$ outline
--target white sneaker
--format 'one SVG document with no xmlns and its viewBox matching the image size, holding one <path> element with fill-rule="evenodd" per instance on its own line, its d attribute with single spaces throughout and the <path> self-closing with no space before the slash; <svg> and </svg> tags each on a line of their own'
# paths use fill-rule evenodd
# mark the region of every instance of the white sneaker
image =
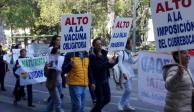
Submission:
<svg viewBox="0 0 194 112">
<path fill-rule="evenodd" d="M 136 110 L 133 106 L 129 105 L 125 106 L 124 105 L 124 110 L 128 110 L 135 111 Z"/>
<path fill-rule="evenodd" d="M 119 103 L 118 105 L 118 109 L 119 111 L 123 111 L 124 110 L 122 105 Z"/>
</svg>

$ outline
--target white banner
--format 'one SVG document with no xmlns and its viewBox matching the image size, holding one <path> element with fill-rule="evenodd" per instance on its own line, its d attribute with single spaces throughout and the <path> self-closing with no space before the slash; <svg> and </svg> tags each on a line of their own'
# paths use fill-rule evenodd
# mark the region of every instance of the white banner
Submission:
<svg viewBox="0 0 194 112">
<path fill-rule="evenodd" d="M 32 44 L 30 45 L 29 45 L 27 49 L 28 55 L 30 57 L 36 56 L 34 57 L 41 56 L 49 56 L 50 52 L 49 45 L 47 44 Z"/>
<path fill-rule="evenodd" d="M 111 36 L 111 39 L 109 45 L 109 49 L 107 50 L 112 51 L 117 51 L 124 50 L 126 45 L 127 40 L 129 36 L 129 32 L 132 24 L 132 18 L 116 18 L 113 28 Z"/>
<path fill-rule="evenodd" d="M 166 91 L 162 74 L 162 69 L 163 65 L 169 64 L 174 62 L 173 61 L 172 56 L 167 54 L 154 53 L 144 52 L 140 52 L 139 56 L 138 69 L 138 92 L 139 96 L 142 101 L 147 102 L 151 104 L 163 107 L 165 102 L 165 99 Z M 192 73 L 193 79 L 194 77 L 194 56 L 191 56 L 189 63 L 189 67 Z"/>
<path fill-rule="evenodd" d="M 44 82 L 46 81 L 46 77 L 44 75 L 44 67 L 46 62 L 46 58 L 44 57 L 35 57 L 31 58 L 24 58 L 18 59 L 19 65 L 22 66 L 18 69 L 17 69 L 15 73 L 19 75 L 20 77 L 20 84 L 23 85 L 35 84 L 37 83 Z"/>
<path fill-rule="evenodd" d="M 192 0 L 151 0 L 151 9 L 153 22 L 154 30 L 155 37 L 157 50 L 160 52 L 168 52 L 172 51 L 185 50 L 189 49 L 194 48 L 194 18 L 192 10 L 193 12 L 194 10 L 194 1 Z"/>
<path fill-rule="evenodd" d="M 92 18 L 91 19 L 91 14 L 72 14 L 74 15 L 64 16 L 62 17 L 61 24 L 61 30 L 62 34 L 61 39 L 61 48 L 60 48 L 62 52 L 68 52 L 85 51 L 89 51 L 90 47 L 90 33 Z"/>
<path fill-rule="evenodd" d="M 193 77 L 192 77 L 194 81 L 194 55 L 190 57 L 189 64 L 189 68 L 191 72 Z"/>
<path fill-rule="evenodd" d="M 59 56 L 58 58 L 58 62 L 57 69 L 60 71 L 62 71 L 62 67 L 64 60 L 65 57 L 63 56 Z"/>
<path fill-rule="evenodd" d="M 162 74 L 162 66 L 173 62 L 172 59 L 172 55 L 153 53 L 146 52 L 142 52 L 139 54 L 138 71 L 138 92 L 139 96 L 142 101 L 147 102 L 154 105 L 161 106 L 163 107 L 165 102 L 166 88 L 165 90 L 164 82 Z"/>
<path fill-rule="evenodd" d="M 8 54 L 4 54 L 6 55 L 3 55 L 3 60 L 7 62 L 8 64 L 9 62 L 10 64 L 11 58 Z"/>
<path fill-rule="evenodd" d="M 20 49 L 12 49 L 13 60 L 14 62 L 14 64 L 19 57 L 20 55 Z"/>
</svg>

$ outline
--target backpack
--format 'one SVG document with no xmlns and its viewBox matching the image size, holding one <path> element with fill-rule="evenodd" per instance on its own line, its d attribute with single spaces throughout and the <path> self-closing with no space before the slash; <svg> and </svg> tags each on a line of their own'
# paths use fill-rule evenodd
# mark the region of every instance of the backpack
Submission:
<svg viewBox="0 0 194 112">
<path fill-rule="evenodd" d="M 115 64 L 114 67 L 110 70 L 112 70 L 112 73 L 114 81 L 117 87 L 120 87 L 122 90 L 122 87 L 123 89 L 122 84 L 126 82 L 126 79 L 124 79 L 123 73 L 122 73 L 120 68 L 118 64 L 118 61 L 117 62 L 116 66 Z M 125 56 L 125 51 L 123 51 L 123 56 L 122 60 L 124 60 Z M 118 56 L 117 59 L 118 60 Z"/>
</svg>

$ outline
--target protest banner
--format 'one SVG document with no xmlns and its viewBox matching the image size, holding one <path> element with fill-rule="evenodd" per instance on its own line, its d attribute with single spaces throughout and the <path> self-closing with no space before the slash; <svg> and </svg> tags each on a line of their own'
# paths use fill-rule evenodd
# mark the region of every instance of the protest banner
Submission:
<svg viewBox="0 0 194 112">
<path fill-rule="evenodd" d="M 113 51 L 117 51 L 124 50 L 126 45 L 127 40 L 129 36 L 129 32 L 132 24 L 132 18 L 116 18 L 113 28 L 111 35 L 111 39 L 109 44 L 109 48 L 108 50 L 112 52 Z"/>
<path fill-rule="evenodd" d="M 44 68 L 46 61 L 45 57 L 34 57 L 30 58 L 22 58 L 18 59 L 19 64 L 21 67 L 17 69 L 15 73 L 19 75 L 20 77 L 20 84 L 22 85 L 26 85 L 39 83 L 44 82 L 46 81 L 46 77 L 44 75 Z"/>
<path fill-rule="evenodd" d="M 173 60 L 171 55 L 165 54 L 154 53 L 146 52 L 140 52 L 139 56 L 138 65 L 138 94 L 140 99 L 145 102 L 155 105 L 163 107 L 165 102 L 166 91 L 162 74 L 162 66 L 168 64 L 173 63 L 172 59 Z"/>
<path fill-rule="evenodd" d="M 192 56 L 190 56 L 189 65 L 188 65 L 190 70 L 192 74 L 193 82 L 194 80 L 194 62 L 193 64 L 194 60 L 194 55 Z"/>
<path fill-rule="evenodd" d="M 151 9 L 153 22 L 155 38 L 156 42 L 156 47 L 159 52 L 168 52 L 181 50 L 185 50 L 189 49 L 194 48 L 194 15 L 193 17 L 194 4 L 193 0 L 151 0 Z"/>
<path fill-rule="evenodd" d="M 20 49 L 12 49 L 13 60 L 14 62 L 14 64 L 19 57 L 20 55 Z"/>
<path fill-rule="evenodd" d="M 60 71 L 62 71 L 62 67 L 65 57 L 63 56 L 59 56 L 58 58 L 58 62 L 57 69 Z"/>
<path fill-rule="evenodd" d="M 30 45 L 29 45 L 27 49 L 28 49 L 27 52 L 28 50 L 28 55 L 29 57 L 36 56 L 34 57 L 41 56 L 48 56 L 50 53 L 49 45 L 47 44 L 32 44 Z"/>
<path fill-rule="evenodd" d="M 163 107 L 165 102 L 166 91 L 162 74 L 163 73 L 162 70 L 163 65 L 174 63 L 172 56 L 167 54 L 156 53 L 144 52 L 140 52 L 139 56 L 138 65 L 138 94 L 140 99 L 145 102 L 155 105 Z M 194 62 L 194 56 L 191 56 L 190 60 L 189 61 L 189 68 L 192 74 L 192 80 L 194 77 L 194 65 L 193 60 Z"/>
<path fill-rule="evenodd" d="M 8 54 L 4 54 L 6 55 L 3 55 L 3 60 L 7 62 L 8 64 L 9 62 L 10 64 L 11 58 Z"/>
<path fill-rule="evenodd" d="M 74 15 L 64 16 L 62 17 L 61 24 L 61 35 L 62 33 L 61 40 L 61 48 L 60 48 L 62 52 L 68 52 L 85 51 L 89 51 L 90 47 L 90 33 L 92 18 L 91 19 L 91 14 L 72 14 Z"/>
</svg>

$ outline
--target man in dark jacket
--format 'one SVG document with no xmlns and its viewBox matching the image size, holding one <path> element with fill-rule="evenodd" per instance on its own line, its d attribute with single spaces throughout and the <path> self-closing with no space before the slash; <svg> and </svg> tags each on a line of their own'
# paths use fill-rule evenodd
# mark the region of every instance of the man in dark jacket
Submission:
<svg viewBox="0 0 194 112">
<path fill-rule="evenodd" d="M 109 60 L 107 56 L 107 54 L 108 52 L 102 49 L 102 45 L 101 40 L 100 38 L 95 38 L 97 39 L 94 39 L 92 44 L 94 48 L 94 53 L 90 54 L 89 61 L 89 66 L 92 75 L 90 75 L 89 80 L 91 84 L 93 90 L 95 90 L 96 97 L 97 101 L 96 104 L 91 111 L 92 112 L 101 112 L 102 108 L 107 104 L 110 102 L 111 96 L 109 84 L 109 68 L 113 67 L 116 62 L 116 60 L 117 59 L 113 58 Z"/>
</svg>

